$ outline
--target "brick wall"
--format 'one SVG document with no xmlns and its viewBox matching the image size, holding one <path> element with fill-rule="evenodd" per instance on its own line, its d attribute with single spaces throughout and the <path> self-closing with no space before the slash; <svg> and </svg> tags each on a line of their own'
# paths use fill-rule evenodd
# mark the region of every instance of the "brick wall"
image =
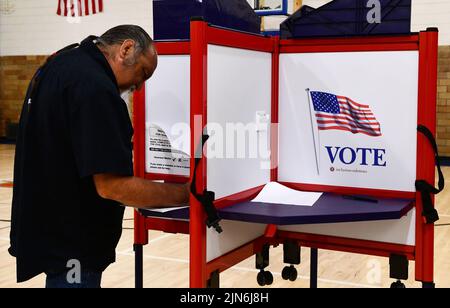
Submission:
<svg viewBox="0 0 450 308">
<path fill-rule="evenodd" d="M 18 120 L 26 90 L 29 82 L 37 68 L 45 61 L 46 57 L 44 56 L 10 56 L 5 57 L 0 57 L 0 136 L 6 136 L 6 127 L 8 122 L 18 122 Z"/>
<path fill-rule="evenodd" d="M 439 147 L 440 155 L 450 157 L 450 46 L 441 46 L 439 49 L 438 86 L 437 118 L 437 142 Z"/>
<path fill-rule="evenodd" d="M 0 57 L 0 137 L 6 135 L 6 124 L 9 122 L 17 122 L 21 110 L 22 102 L 28 83 L 38 66 L 45 61 L 46 56 L 12 56 L 10 57 Z M 437 140 L 439 147 L 440 155 L 450 157 L 450 46 L 441 46 L 439 49 L 439 65 L 437 115 Z"/>
</svg>

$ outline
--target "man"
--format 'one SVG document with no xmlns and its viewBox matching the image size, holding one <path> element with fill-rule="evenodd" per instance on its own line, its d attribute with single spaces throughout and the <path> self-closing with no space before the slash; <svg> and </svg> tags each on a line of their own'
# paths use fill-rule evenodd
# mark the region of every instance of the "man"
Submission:
<svg viewBox="0 0 450 308">
<path fill-rule="evenodd" d="M 120 204 L 141 208 L 145 208 L 180 205 L 188 201 L 189 191 L 188 186 L 156 183 L 133 177 L 132 152 L 132 138 L 133 132 L 126 106 L 120 95 L 125 91 L 139 88 L 151 77 L 157 66 L 157 55 L 151 37 L 141 28 L 130 24 L 112 28 L 100 37 L 90 36 L 82 42 L 79 47 L 64 51 L 52 57 L 33 80 L 22 111 L 15 160 L 10 254 L 17 258 L 17 282 L 25 281 L 41 273 L 47 273 L 46 287 L 100 287 L 101 275 L 108 265 L 115 261 L 115 248 L 121 235 L 124 208 Z M 81 272 L 81 280 L 77 280 L 72 270 L 79 268 Z"/>
</svg>

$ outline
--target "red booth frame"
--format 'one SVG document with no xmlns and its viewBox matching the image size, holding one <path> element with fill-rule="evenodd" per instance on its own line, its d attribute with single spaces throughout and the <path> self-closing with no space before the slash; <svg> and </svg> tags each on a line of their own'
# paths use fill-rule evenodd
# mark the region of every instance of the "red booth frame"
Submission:
<svg viewBox="0 0 450 308">
<path fill-rule="evenodd" d="M 237 32 L 213 27 L 202 21 L 191 21 L 191 40 L 187 42 L 166 42 L 156 43 L 159 55 L 190 55 L 191 75 L 191 153 L 195 153 L 202 136 L 192 132 L 201 132 L 207 121 L 207 48 L 208 44 L 272 53 L 272 90 L 271 101 L 272 123 L 278 123 L 279 54 L 287 53 L 389 51 L 419 51 L 418 104 L 418 123 L 427 127 L 436 135 L 436 105 L 438 32 L 433 29 L 410 35 L 351 38 L 307 39 L 282 40 Z M 173 220 L 150 217 L 145 217 L 135 210 L 135 250 L 142 252 L 142 246 L 148 244 L 148 230 L 156 230 L 171 233 L 190 234 L 190 288 L 206 287 L 209 278 L 213 272 L 220 273 L 260 251 L 265 243 L 276 245 L 288 239 L 295 240 L 302 246 L 307 247 L 388 257 L 394 254 L 405 256 L 410 260 L 415 260 L 415 280 L 427 283 L 433 283 L 434 273 L 434 224 L 425 224 L 422 215 L 423 208 L 420 193 L 291 183 L 281 183 L 290 187 L 307 191 L 331 192 L 345 194 L 359 194 L 390 198 L 406 198 L 415 200 L 416 216 L 416 237 L 415 246 L 411 246 L 354 239 L 276 230 L 276 226 L 268 225 L 265 235 L 238 248 L 210 262 L 206 262 L 206 217 L 202 206 L 191 194 L 190 203 L 190 221 Z M 188 177 L 145 173 L 145 86 L 134 97 L 134 159 L 135 175 L 150 180 L 163 180 L 167 182 L 180 183 L 189 181 Z M 433 150 L 427 139 L 423 135 L 417 134 L 417 179 L 423 179 L 430 183 L 435 182 L 435 159 Z M 215 201 L 216 208 L 222 208 L 243 201 L 252 199 L 263 187 L 259 186 Z M 276 131 L 272 131 L 271 137 L 272 158 L 271 181 L 277 181 L 278 140 Z M 198 192 L 206 189 L 206 159 L 201 159 L 195 181 Z M 137 272 L 136 285 L 142 287 L 142 273 L 138 274 L 138 268 L 143 268 L 137 264 Z M 194 117 L 200 117 L 202 121 L 201 127 L 194 128 Z M 191 180 L 193 176 L 195 160 L 191 157 Z M 137 259 L 137 263 L 142 263 L 142 259 Z"/>
</svg>

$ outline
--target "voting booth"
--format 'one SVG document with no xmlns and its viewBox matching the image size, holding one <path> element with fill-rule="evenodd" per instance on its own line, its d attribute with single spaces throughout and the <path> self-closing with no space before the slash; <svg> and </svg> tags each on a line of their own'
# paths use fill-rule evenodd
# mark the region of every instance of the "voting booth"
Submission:
<svg viewBox="0 0 450 308">
<path fill-rule="evenodd" d="M 198 20 L 191 22 L 190 41 L 156 42 L 160 62 L 154 76 L 134 97 L 135 153 L 135 174 L 146 179 L 175 183 L 194 182 L 189 206 L 169 211 L 135 211 L 136 285 L 142 288 L 142 245 L 148 244 L 148 230 L 190 234 L 190 287 L 218 287 L 220 273 L 256 253 L 259 284 L 270 284 L 273 277 L 263 270 L 269 265 L 268 252 L 271 245 L 284 244 L 286 265 L 299 264 L 299 247 L 331 250 L 387 257 L 391 264 L 391 279 L 407 279 L 408 260 L 415 260 L 415 279 L 433 287 L 434 221 L 415 186 L 418 179 L 434 185 L 435 155 L 431 141 L 417 129 L 420 125 L 435 134 L 438 32 L 432 29 L 417 34 L 367 37 L 283 40 L 218 28 Z M 239 125 L 246 127 L 246 140 L 257 140 L 259 154 L 239 155 L 237 138 L 229 140 L 224 128 Z M 294 280 L 296 275 L 287 270 L 282 278 Z"/>
</svg>

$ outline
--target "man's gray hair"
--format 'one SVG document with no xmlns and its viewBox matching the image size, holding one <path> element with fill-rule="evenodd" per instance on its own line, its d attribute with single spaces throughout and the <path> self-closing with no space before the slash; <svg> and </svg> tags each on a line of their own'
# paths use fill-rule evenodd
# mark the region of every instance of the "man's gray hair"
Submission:
<svg viewBox="0 0 450 308">
<path fill-rule="evenodd" d="M 112 46 L 117 44 L 121 45 L 124 41 L 129 39 L 135 41 L 136 45 L 136 55 L 146 51 L 153 45 L 153 40 L 146 31 L 142 28 L 138 26 L 134 25 L 119 25 L 109 30 L 102 35 L 97 39 L 97 43 L 103 47 L 107 47 Z"/>
</svg>

